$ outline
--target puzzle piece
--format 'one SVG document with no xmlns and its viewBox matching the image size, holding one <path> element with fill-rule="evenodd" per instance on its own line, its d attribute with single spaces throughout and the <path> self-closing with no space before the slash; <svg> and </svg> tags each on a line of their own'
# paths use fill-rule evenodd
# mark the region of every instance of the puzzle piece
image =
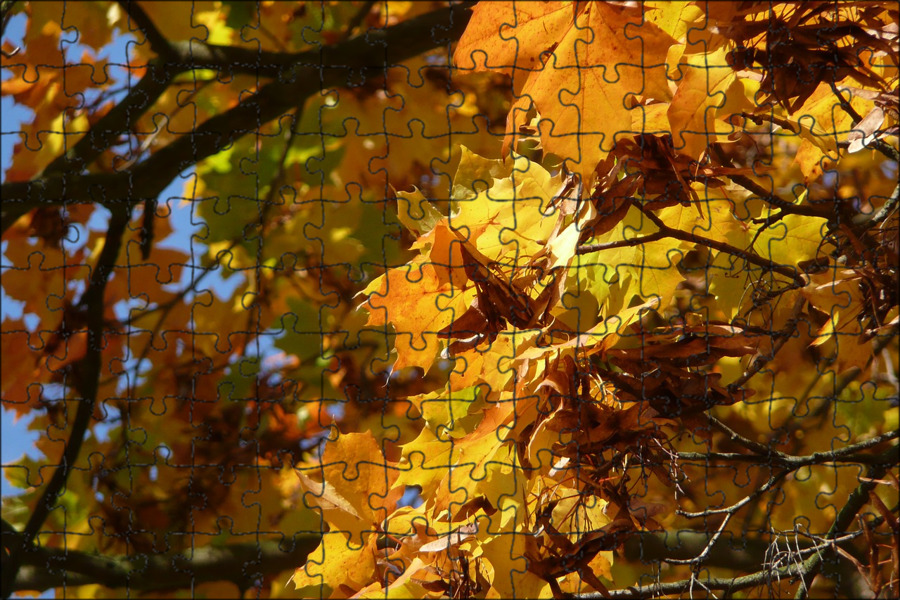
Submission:
<svg viewBox="0 0 900 600">
<path fill-rule="evenodd" d="M 185 2 L 3 3 L 3 52 L 3 598 L 17 592 L 129 594 L 301 597 L 647 597 L 739 594 L 775 597 L 897 595 L 896 535 L 898 486 L 897 10 L 889 3 L 840 4 L 647 2 L 641 3 L 291 3 Z"/>
</svg>

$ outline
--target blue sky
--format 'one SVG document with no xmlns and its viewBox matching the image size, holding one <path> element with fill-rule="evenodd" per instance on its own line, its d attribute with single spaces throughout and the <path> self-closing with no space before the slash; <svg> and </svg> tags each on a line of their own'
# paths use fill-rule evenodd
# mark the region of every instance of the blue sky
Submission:
<svg viewBox="0 0 900 600">
<path fill-rule="evenodd" d="M 192 203 L 173 200 L 167 204 L 172 208 L 172 234 L 165 239 L 156 241 L 155 246 L 161 248 L 182 248 L 191 256 L 198 258 L 206 254 L 207 247 L 193 235 L 200 229 L 195 224 L 201 220 L 194 213 Z M 27 417 L 14 421 L 14 412 L 2 409 L 2 446 L 0 456 L 3 465 L 14 463 L 27 453 L 36 457 L 33 448 L 35 442 L 44 431 L 31 431 L 27 428 L 31 420 Z M 31 109 L 16 105 L 11 97 L 2 97 L 2 135 L 0 139 L 0 170 L 4 173 L 10 164 L 14 145 L 20 138 L 21 124 L 34 118 Z M 111 64 L 125 64 L 130 44 L 136 43 L 134 36 L 114 34 L 113 42 L 99 53 L 99 58 L 105 58 Z M 226 280 L 221 277 L 221 269 L 208 274 L 202 286 L 223 298 L 229 297 L 242 278 L 240 274 L 234 274 Z M 10 20 L 3 37 L 17 47 L 21 44 L 25 30 L 26 16 L 20 13 Z M 160 195 L 159 205 L 167 203 L 168 198 L 183 198 L 185 179 L 190 177 L 189 170 L 173 181 Z M 18 318 L 22 316 L 23 304 L 7 297 L 0 286 L 0 313 L 5 318 Z M 97 211 L 88 224 L 91 229 L 105 230 L 108 212 L 102 209 Z M 187 268 L 182 270 L 182 280 L 176 285 L 166 287 L 173 292 L 187 287 L 195 270 Z M 65 41 L 68 56 L 81 56 L 85 49 L 81 44 Z M 264 356 L 274 342 L 269 336 L 262 336 L 260 351 Z M 2 477 L 2 495 L 20 493 Z M 121 316 L 128 316 L 128 302 L 123 300 L 117 308 Z M 94 430 L 101 435 L 110 428 L 101 425 Z M 9 71 L 3 70 L 4 80 L 11 76 Z M 32 326 L 26 314 L 26 324 Z M 113 66 L 111 76 L 117 75 Z M 2 264 L 9 264 L 4 256 Z"/>
<path fill-rule="evenodd" d="M 21 419 L 15 423 L 13 419 L 13 413 L 4 406 L 2 413 L 2 446 L 0 454 L 4 466 L 22 457 L 33 445 L 38 436 L 37 432 L 27 431 L 28 419 Z M 21 122 L 32 117 L 30 110 L 16 105 L 11 97 L 3 96 L 0 100 L 0 115 L 2 115 L 2 123 L 0 139 L 0 172 L 5 173 L 11 162 L 13 148 L 18 139 L 17 133 Z M 17 47 L 23 38 L 26 18 L 22 13 L 11 18 L 5 32 L 4 40 L 9 40 Z M 22 306 L 2 293 L 0 300 L 0 312 L 4 318 L 15 318 L 21 314 Z M 2 495 L 6 496 L 16 490 L 2 477 Z M 3 81 L 9 77 L 9 73 L 3 70 Z M 4 256 L 2 264 L 7 264 Z"/>
<path fill-rule="evenodd" d="M 17 461 L 26 453 L 36 456 L 33 450 L 34 443 L 43 432 L 28 430 L 31 420 L 27 417 L 14 421 L 14 413 L 5 406 L 2 412 L 2 447 L 0 451 L 0 458 L 4 466 Z M 33 115 L 31 110 L 15 103 L 11 97 L 3 96 L 2 101 L 2 135 L 0 139 L 0 169 L 4 174 L 11 162 L 13 147 L 19 139 L 21 124 L 32 119 Z M 196 228 L 191 225 L 191 208 L 179 202 L 172 202 L 174 231 L 170 237 L 157 243 L 162 246 L 187 248 L 192 245 L 196 256 L 202 254 L 206 247 L 190 237 Z M 132 35 L 118 35 L 110 45 L 100 53 L 111 62 L 124 63 L 129 43 L 135 43 Z M 17 46 L 21 44 L 27 17 L 20 13 L 12 18 L 6 29 L 4 38 Z M 23 304 L 11 299 L 1 290 L 0 312 L 4 318 L 18 318 L 22 316 Z M 183 193 L 183 181 L 179 177 L 161 193 L 161 198 L 180 197 Z M 98 211 L 98 217 L 88 224 L 92 228 L 103 229 L 106 211 Z M 1 486 L 3 496 L 18 493 L 3 476 Z M 80 56 L 85 48 L 77 44 L 67 44 L 69 55 Z M 218 278 L 214 276 L 206 279 L 215 285 Z M 7 79 L 11 74 L 4 69 L 3 80 Z M 185 269 L 184 274 L 189 280 L 189 270 Z M 9 264 L 4 256 L 2 264 Z"/>
</svg>

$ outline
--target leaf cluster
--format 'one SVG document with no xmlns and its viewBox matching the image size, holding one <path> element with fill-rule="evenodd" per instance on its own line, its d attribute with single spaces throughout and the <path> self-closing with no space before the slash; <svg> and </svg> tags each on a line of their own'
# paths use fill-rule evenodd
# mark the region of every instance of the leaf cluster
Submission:
<svg viewBox="0 0 900 600">
<path fill-rule="evenodd" d="M 3 498 L 3 593 L 57 588 L 94 597 L 142 591 L 176 595 L 188 584 L 196 594 L 343 597 L 648 597 L 692 593 L 897 595 L 898 197 L 898 11 L 889 3 L 506 2 L 498 3 L 38 3 L 2 3 L 3 36 L 20 27 L 23 39 L 3 42 L 3 95 L 28 112 L 3 175 L 3 294 L 15 307 L 2 318 L 3 405 L 37 434 L 34 451 L 3 469 L 19 493 Z"/>
</svg>

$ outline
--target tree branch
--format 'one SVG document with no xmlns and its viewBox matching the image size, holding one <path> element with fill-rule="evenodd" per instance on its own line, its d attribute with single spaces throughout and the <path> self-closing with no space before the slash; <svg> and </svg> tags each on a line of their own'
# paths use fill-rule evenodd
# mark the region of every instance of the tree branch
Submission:
<svg viewBox="0 0 900 600">
<path fill-rule="evenodd" d="M 886 219 L 897 206 L 900 199 L 900 184 L 897 185 L 893 191 L 890 197 L 880 210 L 872 216 L 870 223 L 872 225 L 877 225 Z"/>
<path fill-rule="evenodd" d="M 845 113 L 851 117 L 854 127 L 863 120 L 863 116 L 859 114 L 845 98 L 841 92 L 837 87 L 835 82 L 832 80 L 828 82 L 833 92 L 839 101 L 839 105 Z M 882 140 L 876 139 L 868 144 L 888 158 L 896 162 L 900 161 L 900 152 Z"/>
<path fill-rule="evenodd" d="M 637 204 L 638 208 L 653 222 L 662 230 L 666 230 L 670 237 L 681 240 L 701 245 L 741 258 L 750 263 L 794 280 L 797 287 L 804 287 L 807 282 L 794 268 L 778 264 L 747 251 L 741 250 L 723 242 L 695 234 L 667 227 L 656 215 Z"/>
<path fill-rule="evenodd" d="M 770 454 L 714 453 L 681 452 L 677 454 L 680 460 L 709 462 L 717 460 L 769 465 L 794 470 L 802 467 L 836 462 L 862 464 L 872 464 L 880 462 L 879 456 L 856 453 L 900 437 L 900 432 L 892 431 L 839 449 L 825 452 L 816 452 L 812 454 L 803 456 L 793 456 L 782 453 L 774 457 Z"/>
<path fill-rule="evenodd" d="M 839 512 L 834 523 L 825 537 L 828 543 L 808 549 L 811 554 L 806 560 L 781 567 L 765 568 L 749 575 L 733 578 L 709 578 L 701 579 L 695 576 L 687 580 L 632 587 L 611 591 L 608 597 L 615 599 L 638 598 L 649 598 L 688 592 L 695 588 L 711 591 L 734 591 L 766 585 L 782 578 L 801 578 L 801 584 L 796 597 L 804 598 L 814 577 L 822 567 L 824 559 L 827 555 L 834 553 L 838 537 L 851 524 L 854 517 L 868 500 L 868 492 L 878 484 L 877 480 L 884 475 L 889 467 L 897 463 L 898 446 L 894 446 L 878 456 L 877 461 L 867 470 L 867 478 L 850 495 L 847 502 Z M 606 596 L 595 593 L 590 593 L 577 596 L 584 599 L 594 599 Z"/>
<path fill-rule="evenodd" d="M 781 330 L 777 332 L 770 332 L 768 335 L 773 339 L 771 351 L 767 354 L 759 354 L 748 367 L 746 371 L 734 381 L 730 383 L 727 387 L 730 392 L 736 392 L 762 369 L 768 362 L 772 360 L 794 333 L 802 308 L 805 303 L 805 298 L 799 294 L 792 309 L 791 316 Z"/>
<path fill-rule="evenodd" d="M 709 578 L 705 579 L 695 578 L 673 582 L 631 587 L 618 590 L 612 590 L 608 597 L 614 599 L 651 598 L 690 592 L 695 586 L 699 589 L 714 591 L 735 591 L 765 585 L 782 577 L 792 577 L 798 575 L 799 569 L 795 564 L 775 569 L 767 569 L 748 575 L 731 579 L 727 578 Z M 579 595 L 579 598 L 590 599 L 602 598 L 597 594 Z"/>
<path fill-rule="evenodd" d="M 770 218 L 772 223 L 787 214 L 813 217 L 830 218 L 838 208 L 835 204 L 831 207 L 797 204 L 788 201 L 782 198 L 772 190 L 768 190 L 748 177 L 738 174 L 727 175 L 733 182 L 754 194 L 767 203 L 780 209 L 778 215 Z M 711 149 L 723 166 L 733 168 L 733 164 L 725 154 L 719 144 L 713 144 Z M 742 113 L 743 116 L 760 123 L 764 117 L 756 117 L 747 113 Z M 765 118 L 771 120 L 770 116 Z"/>
<path fill-rule="evenodd" d="M 98 584 L 110 588 L 125 588 L 129 590 L 147 592 L 191 587 L 201 583 L 224 581 L 232 582 L 240 589 L 252 588 L 259 579 L 299 567 L 322 540 L 320 534 L 300 534 L 294 536 L 293 543 L 285 542 L 287 549 L 282 549 L 280 543 L 273 541 L 263 541 L 258 544 L 238 544 L 221 547 L 206 546 L 182 553 L 124 556 L 100 556 L 78 551 L 33 546 L 24 556 L 22 566 L 12 587 L 13 591 L 43 591 L 55 588 Z"/>
<path fill-rule="evenodd" d="M 709 425 L 727 436 L 730 441 L 746 448 L 754 455 L 765 458 L 769 461 L 774 461 L 783 466 L 789 466 L 794 458 L 784 453 L 744 437 L 710 414 L 705 415 Z M 831 399 L 839 395 L 863 371 L 857 366 L 853 366 L 835 377 L 834 388 L 830 395 L 820 407 L 813 411 L 812 415 L 820 414 L 830 405 Z M 874 345 L 872 356 L 879 354 L 888 344 L 898 332 L 896 328 L 886 336 L 880 336 L 878 340 Z M 811 387 L 804 396 L 804 402 Z"/>
<path fill-rule="evenodd" d="M 900 458 L 899 447 L 894 445 L 879 456 L 879 461 L 868 467 L 866 477 L 850 495 L 847 502 L 838 514 L 832 526 L 825 537 L 828 541 L 835 538 L 849 527 L 858 512 L 869 500 L 869 492 L 875 488 L 879 479 L 885 475 L 889 467 L 897 465 Z M 825 556 L 834 553 L 834 544 L 829 544 L 811 556 L 803 563 L 801 573 L 801 584 L 795 596 L 798 599 L 806 598 L 813 580 L 822 567 Z"/>
<path fill-rule="evenodd" d="M 139 4 L 132 0 L 119 0 L 119 4 L 125 11 L 129 17 L 129 21 L 134 23 L 143 34 L 154 52 L 159 56 L 165 59 L 170 58 L 172 51 L 170 43 L 162 34 L 150 18 Z"/>
<path fill-rule="evenodd" d="M 802 275 L 793 268 L 785 265 L 781 265 L 752 253 L 710 238 L 668 227 L 652 212 L 644 208 L 638 199 L 632 199 L 632 204 L 637 208 L 652 222 L 658 227 L 659 231 L 642 237 L 618 241 L 606 244 L 583 245 L 576 248 L 576 254 L 585 254 L 625 246 L 633 246 L 665 238 L 672 238 L 700 245 L 741 258 L 752 264 L 793 279 L 797 287 L 805 286 L 806 282 Z"/>
<path fill-rule="evenodd" d="M 78 168 L 67 168 L 61 172 L 48 173 L 28 182 L 3 183 L 2 231 L 33 208 L 70 203 L 100 203 L 111 207 L 120 202 L 132 204 L 157 196 L 182 171 L 230 146 L 238 139 L 302 104 L 317 92 L 350 84 L 358 85 L 383 74 L 391 66 L 459 38 L 471 16 L 471 3 L 463 3 L 429 13 L 381 30 L 372 30 L 346 41 L 298 56 L 281 53 L 266 53 L 237 48 L 227 48 L 189 42 L 171 44 L 189 69 L 218 68 L 239 69 L 243 65 L 258 73 L 268 59 L 287 62 L 278 80 L 268 84 L 233 108 L 206 121 L 193 132 L 183 136 L 154 154 L 147 160 L 125 171 L 109 174 L 82 174 Z M 151 94 L 129 94 L 135 113 L 124 109 L 97 129 L 97 134 L 84 136 L 82 149 L 72 151 L 77 156 L 90 157 L 97 149 L 109 144 L 141 107 L 149 107 Z M 167 62 L 165 72 L 178 67 Z M 154 92 L 159 89 L 147 82 Z"/>
<path fill-rule="evenodd" d="M 709 546 L 713 533 L 688 529 L 658 532 L 638 532 L 627 540 L 622 549 L 622 557 L 628 562 L 641 564 L 684 561 L 696 556 Z M 760 532 L 770 538 L 771 542 L 761 537 L 750 537 L 727 532 L 713 544 L 704 565 L 732 570 L 752 572 L 765 564 L 771 564 L 773 547 L 778 548 L 777 539 L 790 532 Z M 798 555 L 804 557 L 815 550 L 815 542 L 794 537 L 788 545 L 795 548 Z M 861 556 L 861 551 L 849 544 L 858 536 L 850 534 L 834 541 L 851 555 Z M 853 566 L 842 563 L 835 568 L 842 578 L 842 583 L 850 581 L 857 572 Z M 628 597 L 626 588 L 614 592 Z"/>
<path fill-rule="evenodd" d="M 92 163 L 122 135 L 129 132 L 138 119 L 153 105 L 168 87 L 176 72 L 167 68 L 159 61 L 152 61 L 148 64 L 146 73 L 121 101 L 95 123 L 86 134 L 82 137 L 67 151 L 55 158 L 44 170 L 40 177 L 32 181 L 36 183 L 49 177 L 67 170 L 80 172 Z M 3 215 L 3 231 L 7 228 L 6 206 Z M 109 176 L 101 175 L 97 177 L 99 186 L 102 179 Z M 3 184 L 3 193 L 6 194 L 8 184 Z M 22 185 L 31 185 L 30 181 Z"/>
<path fill-rule="evenodd" d="M 660 240 L 669 236 L 665 231 L 659 231 L 648 235 L 634 238 L 619 240 L 613 242 L 598 244 L 583 245 L 576 248 L 576 254 L 585 254 L 623 247 L 631 247 Z"/>
<path fill-rule="evenodd" d="M 680 530 L 652 531 L 637 532 L 625 542 L 622 548 L 622 556 L 627 562 L 668 562 L 674 559 L 688 559 L 700 553 L 709 543 L 714 534 L 712 532 L 689 529 Z M 709 557 L 705 562 L 705 566 L 751 571 L 757 568 L 766 561 L 766 554 L 772 544 L 761 537 L 738 536 L 733 532 L 726 532 L 715 543 Z M 801 553 L 814 547 L 814 543 L 807 539 L 797 540 Z M 759 531 L 760 536 L 775 538 L 793 532 Z M 859 536 L 849 535 L 836 542 L 843 545 Z"/>
<path fill-rule="evenodd" d="M 119 136 L 128 132 L 134 124 L 156 101 L 168 87 L 186 62 L 161 33 L 140 5 L 132 0 L 120 0 L 120 4 L 145 37 L 153 50 L 160 58 L 149 63 L 145 74 L 121 101 L 93 125 L 90 129 L 73 147 L 56 158 L 44 169 L 43 175 L 58 173 L 66 169 L 83 170 L 112 145 Z"/>
<path fill-rule="evenodd" d="M 112 212 L 109 223 L 105 243 L 90 278 L 90 282 L 80 302 L 87 319 L 88 344 L 85 356 L 76 364 L 73 376 L 77 392 L 81 396 L 68 440 L 58 466 L 35 506 L 22 534 L 20 547 L 10 549 L 10 554 L 3 567 L 2 597 L 7 598 L 11 593 L 10 586 L 15 579 L 24 553 L 30 549 L 42 525 L 56 504 L 77 459 L 94 409 L 102 366 L 104 304 L 105 287 L 115 266 L 131 214 L 130 206 L 121 206 Z"/>
</svg>

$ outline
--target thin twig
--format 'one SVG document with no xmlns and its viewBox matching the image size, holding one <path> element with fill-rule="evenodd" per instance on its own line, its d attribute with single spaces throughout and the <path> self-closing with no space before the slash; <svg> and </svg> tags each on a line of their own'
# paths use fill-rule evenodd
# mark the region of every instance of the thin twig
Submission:
<svg viewBox="0 0 900 600">
<path fill-rule="evenodd" d="M 464 2 L 431 12 L 383 29 L 373 30 L 349 40 L 298 55 L 271 53 L 278 63 L 273 75 L 284 75 L 243 99 L 238 105 L 205 121 L 190 135 L 181 137 L 130 169 L 114 173 L 84 174 L 76 168 L 46 174 L 27 182 L 5 182 L 0 187 L 2 198 L 2 230 L 6 231 L 20 217 L 35 208 L 70 203 L 101 203 L 111 207 L 119 203 L 139 203 L 150 197 L 156 197 L 179 174 L 192 165 L 229 147 L 238 139 L 300 105 L 308 98 L 325 88 L 347 86 L 349 74 L 356 74 L 356 84 L 383 75 L 385 66 L 395 64 L 460 38 L 471 16 L 474 2 Z M 234 73 L 249 70 L 258 75 L 259 66 L 268 54 L 243 48 L 215 48 L 209 44 L 172 44 L 186 64 L 166 63 L 163 67 L 164 74 L 189 69 L 212 68 Z M 123 128 L 112 128 L 99 131 L 105 145 Z M 132 113 L 124 108 L 117 113 L 121 122 L 128 122 Z M 340 68 L 322 69 L 323 64 L 340 65 Z M 379 48 L 377 60 L 373 60 L 373 48 Z M 133 103 L 142 104 L 141 98 L 132 98 Z M 94 138 L 89 132 L 84 138 Z"/>
<path fill-rule="evenodd" d="M 712 249 L 739 257 L 752 264 L 793 279 L 798 287 L 804 287 L 807 283 L 804 277 L 793 268 L 785 265 L 781 265 L 752 253 L 704 236 L 671 228 L 665 225 L 657 215 L 643 207 L 638 201 L 633 204 L 661 230 L 666 231 L 669 237 L 705 246 Z"/>
<path fill-rule="evenodd" d="M 810 455 L 796 456 L 782 454 L 773 460 L 770 454 L 761 455 L 756 453 L 749 454 L 737 453 L 707 453 L 681 452 L 677 455 L 679 460 L 707 463 L 711 461 L 744 462 L 759 464 L 763 461 L 772 461 L 766 463 L 793 470 L 808 466 L 835 463 L 870 464 L 879 461 L 877 456 L 857 453 L 900 437 L 900 432 L 891 431 L 837 450 L 822 452 L 816 452 Z"/>
<path fill-rule="evenodd" d="M 749 251 L 745 251 L 725 243 L 690 232 L 686 232 L 666 226 L 655 214 L 642 206 L 639 199 L 631 199 L 633 205 L 639 209 L 646 217 L 658 227 L 659 231 L 645 236 L 602 244 L 583 245 L 576 248 L 576 254 L 584 254 L 622 247 L 639 245 L 666 238 L 673 238 L 699 245 L 741 258 L 747 262 L 790 278 L 794 281 L 794 287 L 802 287 L 806 285 L 806 281 L 802 275 L 791 267 L 779 264 L 759 256 Z"/>
<path fill-rule="evenodd" d="M 769 481 L 754 492 L 737 502 L 727 507 L 718 509 L 710 509 L 696 512 L 676 511 L 679 515 L 690 519 L 697 518 L 705 518 L 716 515 L 725 514 L 727 520 L 735 513 L 752 500 L 768 491 L 782 478 L 791 471 L 787 470 L 779 474 L 770 478 Z M 687 563 L 692 561 L 681 561 Z"/>
<path fill-rule="evenodd" d="M 43 171 L 37 181 L 69 171 L 79 173 L 91 164 L 121 136 L 129 131 L 137 121 L 156 101 L 166 90 L 175 74 L 163 68 L 157 59 L 147 64 L 146 73 L 121 101 L 102 117 L 69 149 L 54 159 Z M 4 219 L 3 228 L 8 226 Z"/>
<path fill-rule="evenodd" d="M 147 343 L 139 354 L 134 367 L 132 380 L 137 381 L 138 370 L 143 361 L 149 354 L 154 339 L 162 328 L 170 312 L 212 271 L 219 266 L 221 259 L 245 240 L 241 235 L 234 238 L 226 249 L 218 252 L 210 265 L 204 268 L 203 272 L 197 277 L 184 289 L 164 304 L 150 310 L 141 312 L 128 320 L 125 324 L 130 325 L 142 317 L 161 309 L 162 313 L 155 323 Z M 267 195 L 261 202 L 262 206 L 258 223 L 260 234 L 257 239 L 261 240 L 265 227 L 265 218 L 275 204 L 276 196 L 286 176 L 287 159 L 291 148 L 297 137 L 294 133 L 294 125 L 299 118 L 299 108 L 292 113 L 292 125 L 288 132 L 279 162 L 278 171 L 270 182 Z M 249 343 L 250 328 L 247 327 L 248 334 L 244 341 L 244 349 Z M 257 265 L 262 263 L 261 257 L 257 256 Z M 256 289 L 260 289 L 258 280 Z"/>
<path fill-rule="evenodd" d="M 90 278 L 90 282 L 80 302 L 82 308 L 86 315 L 88 341 L 86 354 L 75 366 L 74 378 L 77 392 L 81 396 L 68 440 L 58 466 L 35 506 L 24 529 L 19 546 L 11 550 L 3 567 L 2 596 L 8 599 L 24 554 L 29 552 L 44 522 L 56 504 L 79 455 L 95 406 L 102 366 L 102 354 L 105 343 L 103 328 L 105 287 L 114 268 L 131 215 L 130 206 L 121 206 L 113 211 L 109 221 L 105 243 Z"/>
<path fill-rule="evenodd" d="M 781 330 L 770 334 L 774 340 L 771 351 L 767 354 L 761 354 L 755 358 L 747 370 L 737 379 L 728 385 L 728 390 L 732 392 L 739 389 L 762 369 L 767 363 L 771 361 L 796 330 L 796 326 L 800 313 L 805 302 L 805 298 L 798 294 L 791 315 L 786 324 Z"/>
<path fill-rule="evenodd" d="M 829 545 L 822 549 L 813 549 L 812 556 L 801 562 L 788 564 L 781 567 L 770 566 L 748 575 L 732 578 L 714 578 L 698 579 L 692 575 L 691 579 L 641 586 L 636 586 L 610 591 L 609 597 L 614 599 L 651 598 L 688 592 L 695 582 L 701 582 L 709 590 L 731 592 L 765 585 L 773 580 L 783 578 L 801 578 L 801 583 L 797 596 L 804 599 L 812 580 L 821 568 L 824 558 L 835 551 L 833 545 Z M 855 516 L 868 500 L 868 492 L 877 484 L 866 480 L 852 492 L 847 502 L 839 513 L 825 538 L 831 543 L 836 543 Z M 870 479 L 879 479 L 890 466 L 896 465 L 898 448 L 894 446 L 879 456 L 876 464 L 869 468 L 868 475 Z M 603 597 L 595 592 L 577 596 L 583 599 L 595 599 Z"/>
<path fill-rule="evenodd" d="M 776 459 L 782 461 L 789 459 L 787 455 L 779 451 L 749 439 L 741 435 L 716 418 L 708 414 L 705 416 L 709 425 L 724 434 L 731 442 L 736 443 L 748 449 L 752 452 L 761 457 L 765 456 L 767 460 Z"/>
<path fill-rule="evenodd" d="M 863 118 L 844 97 L 833 80 L 829 80 L 828 82 L 833 92 L 839 101 L 839 106 L 852 118 L 854 127 L 861 122 Z M 900 162 L 900 151 L 894 148 L 882 140 L 876 139 L 869 143 L 873 148 L 888 158 L 896 162 Z"/>
<path fill-rule="evenodd" d="M 858 512 L 869 500 L 869 493 L 877 484 L 877 480 L 884 476 L 890 466 L 896 466 L 900 457 L 898 453 L 898 446 L 894 445 L 879 456 L 879 462 L 870 466 L 867 471 L 866 477 L 850 495 L 847 502 L 839 512 L 832 526 L 824 537 L 828 540 L 834 540 L 848 528 Z M 802 600 L 807 597 L 812 583 L 822 566 L 825 554 L 830 554 L 834 552 L 833 546 L 828 546 L 821 552 L 813 555 L 803 563 L 800 574 L 801 584 L 795 596 L 795 600 Z"/>
<path fill-rule="evenodd" d="M 727 175 L 733 182 L 751 192 L 767 203 L 780 209 L 785 214 L 793 214 L 805 216 L 828 218 L 832 215 L 833 209 L 811 205 L 797 204 L 788 201 L 782 198 L 772 190 L 768 190 L 748 177 L 738 174 Z M 735 167 L 725 154 L 719 144 L 713 144 L 712 148 L 713 152 L 722 165 L 729 168 Z M 777 221 L 780 217 L 771 217 Z"/>
<path fill-rule="evenodd" d="M 870 223 L 876 225 L 887 219 L 891 212 L 897 208 L 898 202 L 900 199 L 900 184 L 897 185 L 886 203 L 882 207 L 878 212 L 873 215 Z"/>
<path fill-rule="evenodd" d="M 629 247 L 636 246 L 664 239 L 669 236 L 665 231 L 659 231 L 652 234 L 635 238 L 625 239 L 607 243 L 583 245 L 576 248 L 576 254 L 580 255 L 612 249 L 624 247 Z"/>
</svg>

